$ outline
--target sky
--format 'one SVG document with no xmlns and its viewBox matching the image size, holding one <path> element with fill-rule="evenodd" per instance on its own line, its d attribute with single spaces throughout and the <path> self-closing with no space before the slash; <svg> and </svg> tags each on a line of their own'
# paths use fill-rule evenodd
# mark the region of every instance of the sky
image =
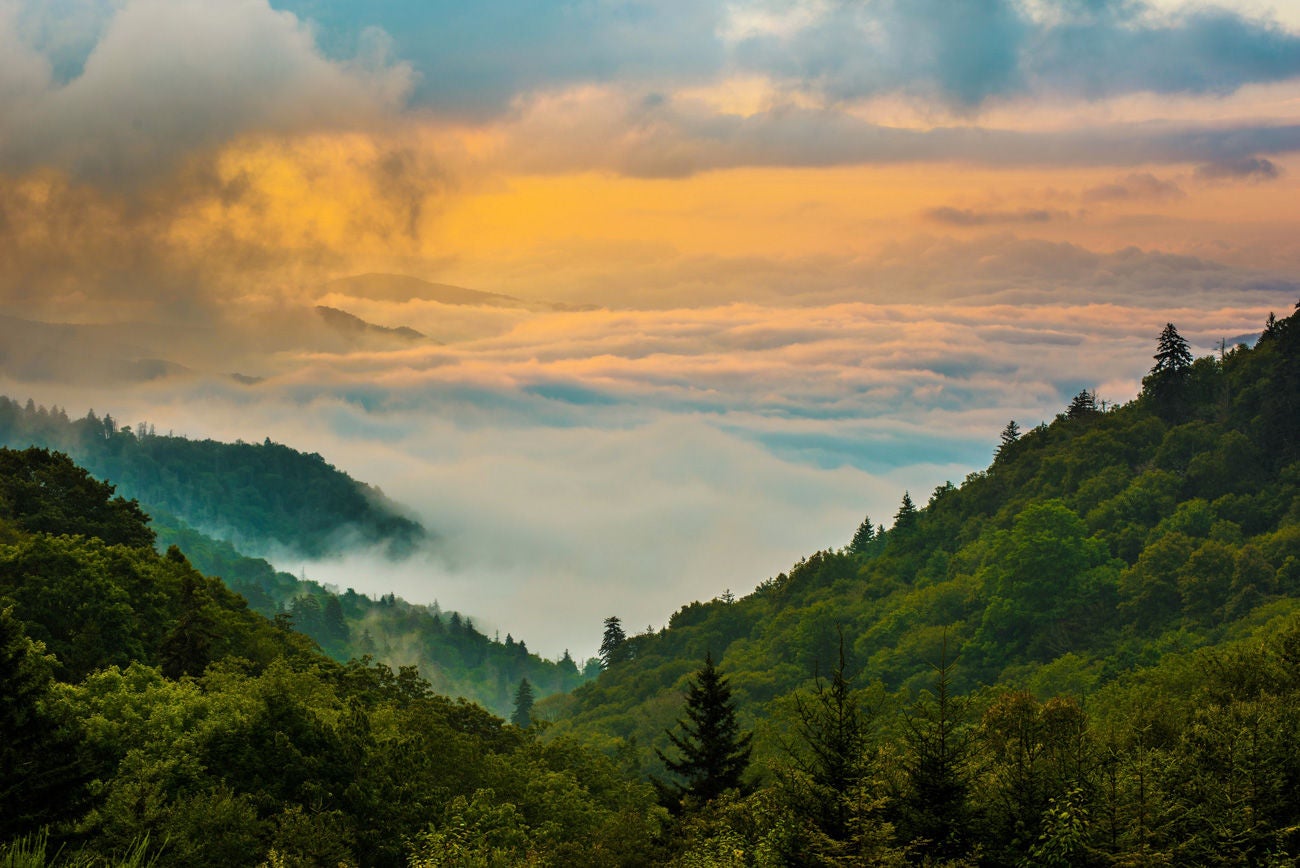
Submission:
<svg viewBox="0 0 1300 868">
<path fill-rule="evenodd" d="M 1114 403 L 1135 396 L 1164 322 L 1173 321 L 1200 353 L 1249 334 L 1300 299 L 1300 4 L 1294 0 L 573 0 L 483 0 L 473 3 L 336 0 L 0 0 L 0 392 L 203 437 L 279 441 L 314 452 L 408 506 L 438 537 L 427 552 L 396 566 L 359 552 L 343 561 L 305 564 L 276 552 L 277 565 L 342 585 L 461 609 L 547 655 L 594 653 L 607 614 L 634 630 L 661 626 L 680 604 L 748 589 L 818 549 L 845 545 L 864 514 L 887 526 L 905 489 L 921 503 L 936 486 L 984 467 L 1008 419 L 1027 427 L 1052 417 L 1083 387 Z M 428 336 L 418 341 L 340 335 L 321 324 L 317 304 Z M 441 284 L 497 295 L 452 297 Z"/>
</svg>

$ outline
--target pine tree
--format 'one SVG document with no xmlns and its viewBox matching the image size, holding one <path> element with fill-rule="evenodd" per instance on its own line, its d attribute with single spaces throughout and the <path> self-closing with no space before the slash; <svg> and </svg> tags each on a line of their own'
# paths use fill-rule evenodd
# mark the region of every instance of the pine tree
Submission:
<svg viewBox="0 0 1300 868">
<path fill-rule="evenodd" d="M 1187 394 L 1193 359 L 1187 341 L 1181 337 L 1172 323 L 1167 323 L 1158 340 L 1157 352 L 1153 357 L 1156 363 L 1143 381 L 1144 395 L 1152 401 L 1157 412 L 1168 420 L 1177 420 L 1183 416 L 1188 400 Z"/>
<path fill-rule="evenodd" d="M 903 769 L 906 785 L 899 801 L 899 828 L 906 841 L 916 842 L 921 853 L 936 861 L 958 858 L 966 853 L 971 833 L 972 818 L 970 809 L 971 771 L 974 747 L 966 719 L 966 705 L 952 694 L 953 659 L 949 657 L 947 637 L 945 633 L 941 661 L 936 667 L 935 692 L 918 702 L 903 720 L 907 755 Z"/>
<path fill-rule="evenodd" d="M 900 507 L 895 516 L 895 520 L 893 530 L 898 531 L 905 531 L 910 530 L 916 526 L 917 510 L 910 496 L 910 492 L 905 491 Z"/>
<path fill-rule="evenodd" d="M 876 535 L 875 527 L 868 515 L 863 520 L 856 531 L 849 546 L 849 550 L 856 554 L 861 554 L 867 551 L 875 539 Z"/>
<path fill-rule="evenodd" d="M 1084 388 L 1073 398 L 1066 411 L 1067 418 L 1078 419 L 1087 417 L 1096 414 L 1098 410 L 1095 393 Z"/>
<path fill-rule="evenodd" d="M 519 684 L 514 699 L 514 707 L 511 717 L 511 723 L 521 728 L 528 728 L 531 724 L 531 713 L 534 702 L 533 688 L 527 678 L 522 678 Z"/>
<path fill-rule="evenodd" d="M 1168 371 L 1177 372 L 1184 372 L 1191 367 L 1193 360 L 1188 343 L 1178 332 L 1173 323 L 1167 323 L 1158 340 L 1157 353 L 1152 357 L 1157 361 L 1150 374 L 1161 374 Z"/>
<path fill-rule="evenodd" d="M 1009 421 L 1001 433 L 999 445 L 997 452 L 999 456 L 1006 450 L 1019 440 L 1021 434 L 1021 430 L 1017 422 L 1014 419 Z"/>
<path fill-rule="evenodd" d="M 599 655 L 603 668 L 607 669 L 616 664 L 625 662 L 631 659 L 631 649 L 628 643 L 619 618 L 615 616 L 610 616 L 604 620 L 604 634 L 599 651 Z"/>
<path fill-rule="evenodd" d="M 786 746 L 794 770 L 786 785 L 791 791 L 791 803 L 797 815 L 812 825 L 832 849 L 842 849 L 852 838 L 852 825 L 867 818 L 855 815 L 869 771 L 867 755 L 867 720 L 860 705 L 854 696 L 848 675 L 843 635 L 840 631 L 838 663 L 828 683 L 816 677 L 811 697 L 795 696 L 797 746 Z"/>
<path fill-rule="evenodd" d="M 727 790 L 743 790 L 742 777 L 749 764 L 752 734 L 740 732 L 729 685 L 715 667 L 710 653 L 706 655 L 704 667 L 697 672 L 688 692 L 684 718 L 678 720 L 681 735 L 666 730 L 667 736 L 680 755 L 679 759 L 670 759 L 656 748 L 656 754 L 672 774 L 681 779 L 681 783 L 671 784 L 655 779 L 655 785 L 663 802 L 672 809 L 680 808 L 685 800 L 700 804 L 713 800 Z"/>
</svg>

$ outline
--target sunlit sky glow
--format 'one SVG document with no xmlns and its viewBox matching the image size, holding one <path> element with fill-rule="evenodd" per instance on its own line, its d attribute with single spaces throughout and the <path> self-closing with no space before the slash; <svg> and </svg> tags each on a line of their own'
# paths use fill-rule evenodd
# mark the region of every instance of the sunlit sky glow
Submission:
<svg viewBox="0 0 1300 868">
<path fill-rule="evenodd" d="M 918 497 L 985 464 L 1006 419 L 1036 425 L 1088 386 L 1110 401 L 1134 396 L 1161 325 L 1172 319 L 1204 353 L 1300 298 L 1300 5 L 1290 0 L 1192 3 L 1175 0 L 623 0 L 364 3 L 359 0 L 0 0 L 0 292 L 8 318 L 106 325 L 93 339 L 46 347 L 29 327 L 0 367 L 4 393 L 137 419 L 191 435 L 289 442 L 385 488 L 441 534 L 434 550 L 396 569 L 364 557 L 306 568 L 321 579 L 465 609 L 547 654 L 592 652 L 605 614 L 659 626 L 678 604 L 752 586 L 815 549 L 843 544 L 866 511 L 887 524 L 905 487 Z M 416 345 L 347 341 L 323 329 L 310 309 L 318 303 L 430 336 Z M 346 277 L 390 273 L 516 297 L 521 303 L 450 304 Z M 186 370 L 148 383 L 116 380 L 110 359 L 165 358 Z M 266 378 L 252 387 L 230 381 L 231 371 Z"/>
</svg>

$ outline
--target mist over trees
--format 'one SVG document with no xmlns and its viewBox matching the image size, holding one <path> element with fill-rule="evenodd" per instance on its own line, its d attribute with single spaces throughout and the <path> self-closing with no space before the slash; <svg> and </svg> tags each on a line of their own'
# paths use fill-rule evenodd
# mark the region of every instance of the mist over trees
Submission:
<svg viewBox="0 0 1300 868">
<path fill-rule="evenodd" d="M 0 860 L 18 864 L 327 865 L 1283 865 L 1300 857 L 1300 448 L 1300 318 L 1272 319 L 1258 345 L 1183 364 L 1176 353 L 1132 403 L 1071 414 L 1002 441 L 994 464 L 957 485 L 938 485 L 922 507 L 906 492 L 894 522 L 839 550 L 816 552 L 749 593 L 683 605 L 665 629 L 628 636 L 615 616 L 605 621 L 599 677 L 568 692 L 536 697 L 534 675 L 513 671 L 503 685 L 514 724 L 474 704 L 442 697 L 416 669 L 323 655 L 325 641 L 377 643 L 377 634 L 355 628 L 348 595 L 306 593 L 268 619 L 176 547 L 160 552 L 141 509 L 61 456 L 38 449 L 0 454 Z M 482 636 L 468 616 L 432 612 L 445 631 Z M 529 658 L 525 644 L 509 636 L 491 652 Z M 390 595 L 371 604 L 408 618 L 414 613 Z M 568 655 L 552 665 L 579 675 Z M 294 627 L 318 629 L 318 644 Z"/>
</svg>

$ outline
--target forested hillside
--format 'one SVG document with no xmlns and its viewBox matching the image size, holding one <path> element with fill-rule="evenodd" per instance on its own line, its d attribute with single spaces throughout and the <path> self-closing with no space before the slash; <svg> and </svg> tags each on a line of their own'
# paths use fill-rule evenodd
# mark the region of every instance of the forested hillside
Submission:
<svg viewBox="0 0 1300 868">
<path fill-rule="evenodd" d="M 349 477 L 316 454 L 306 454 L 268 440 L 260 444 L 228 443 L 157 434 L 147 423 L 121 426 L 109 414 L 99 418 L 92 409 L 85 418 L 72 420 L 58 407 L 48 409 L 29 399 L 25 405 L 0 395 L 0 445 L 13 447 L 40 446 L 64 451 L 98 478 L 111 480 L 125 496 L 138 500 L 148 509 L 172 513 L 191 526 L 234 543 L 244 550 L 263 555 L 274 549 L 314 558 L 337 554 L 357 546 L 380 546 L 392 557 L 405 556 L 428 535 L 425 529 L 377 490 Z"/>
<path fill-rule="evenodd" d="M 663 816 L 650 808 L 650 787 L 625 779 L 613 762 L 569 739 L 537 741 L 524 717 L 513 727 L 477 706 L 440 697 L 410 667 L 395 671 L 360 660 L 341 665 L 317 653 L 286 619 L 266 620 L 218 581 L 199 574 L 176 547 L 159 555 L 143 513 L 61 455 L 35 449 L 0 452 L 0 864 L 17 866 L 154 864 L 179 866 L 520 864 L 625 864 L 620 854 L 644 853 Z"/>
<path fill-rule="evenodd" d="M 1300 320 L 1300 314 L 1270 322 L 1258 344 L 1195 360 L 1172 325 L 1159 337 L 1154 365 L 1137 400 L 1103 411 L 1094 393 L 1083 391 L 1053 422 L 1024 432 L 1009 423 L 992 466 L 957 485 L 940 485 L 919 508 L 906 493 L 888 531 L 868 517 L 844 550 L 818 552 L 744 596 L 687 604 L 659 632 L 625 637 L 615 622 L 602 651 L 608 667 L 599 680 L 541 705 L 560 731 L 586 733 L 662 776 L 686 685 L 709 653 L 729 681 L 741 726 L 754 731 L 752 774 L 767 786 L 781 787 L 779 768 L 818 769 L 818 757 L 789 749 L 802 733 L 822 734 L 831 673 L 847 677 L 849 705 L 864 717 L 856 795 L 840 793 L 861 834 L 870 827 L 876 843 L 930 840 L 919 850 L 932 856 L 1013 865 L 1045 836 L 1074 835 L 1070 859 L 1031 864 L 1204 864 L 1214 853 L 1245 864 L 1265 864 L 1267 853 L 1300 855 L 1300 759 L 1286 746 L 1300 729 L 1300 414 Z M 836 840 L 817 852 L 863 852 L 841 825 Z M 938 758 L 929 754 L 931 736 L 945 743 Z"/>
<path fill-rule="evenodd" d="M 198 570 L 221 578 L 227 586 L 247 599 L 251 608 L 269 618 L 288 616 L 295 629 L 311 637 L 327 655 L 340 662 L 367 656 L 392 667 L 414 666 L 439 694 L 466 698 L 502 715 L 510 714 L 520 682 L 527 679 L 537 698 L 568 691 L 600 671 L 596 661 L 588 661 L 581 667 L 566 653 L 556 661 L 541 658 L 508 633 L 503 640 L 488 636 L 475 627 L 472 616 L 431 605 L 414 604 L 388 593 L 376 599 L 350 588 L 339 590 L 278 570 L 263 559 L 244 556 L 229 542 L 212 538 L 191 528 L 174 516 L 154 511 L 151 524 L 158 537 L 160 550 L 175 544 L 184 551 Z"/>
<path fill-rule="evenodd" d="M 244 556 L 232 542 L 217 537 L 221 532 L 256 547 L 276 546 L 316 558 L 356 545 L 384 545 L 391 556 L 402 556 L 427 535 L 419 524 L 403 516 L 381 493 L 326 464 L 319 455 L 308 455 L 279 444 L 231 444 L 155 434 L 145 425 L 119 427 L 110 416 L 70 420 L 59 408 L 49 409 L 29 401 L 26 407 L 0 395 L 0 445 L 53 445 L 70 453 L 100 479 L 111 479 L 123 493 L 145 504 L 161 551 L 178 545 L 202 573 L 220 578 L 268 619 L 283 614 L 339 662 L 367 656 L 392 666 L 414 665 L 439 693 L 471 699 L 500 714 L 509 714 L 520 681 L 527 678 L 539 697 L 572 689 L 583 680 L 583 671 L 567 654 L 558 661 L 543 660 L 509 635 L 499 642 L 476 629 L 471 616 L 407 602 L 389 594 L 377 600 L 349 589 L 341 593 L 276 569 L 264 559 Z M 219 529 L 213 535 L 195 527 Z"/>
</svg>

